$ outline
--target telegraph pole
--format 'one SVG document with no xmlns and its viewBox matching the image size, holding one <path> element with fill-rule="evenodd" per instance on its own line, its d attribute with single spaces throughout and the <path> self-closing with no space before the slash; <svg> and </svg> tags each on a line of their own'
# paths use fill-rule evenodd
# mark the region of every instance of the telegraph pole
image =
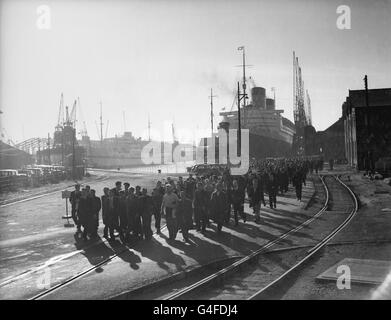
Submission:
<svg viewBox="0 0 391 320">
<path fill-rule="evenodd" d="M 243 97 L 244 95 L 243 103 L 244 108 L 246 105 L 246 79 L 245 70 L 246 72 L 245 67 L 246 67 L 245 60 L 245 47 L 243 47 L 243 85 L 242 83 L 243 91 Z"/>
<path fill-rule="evenodd" d="M 61 165 L 64 166 L 64 131 L 62 127 L 61 132 L 61 157 L 62 155 Z"/>
<path fill-rule="evenodd" d="M 366 74 L 364 78 L 365 91 L 366 107 L 369 107 L 369 102 L 368 87 L 368 78 Z"/>
<path fill-rule="evenodd" d="M 240 85 L 238 80 L 237 87 L 237 92 L 238 100 L 237 104 L 238 110 L 238 135 L 237 152 L 240 157 L 241 154 L 241 121 L 240 104 L 241 97 L 240 90 Z"/>
<path fill-rule="evenodd" d="M 213 109 L 213 97 L 218 97 L 213 95 L 213 90 L 211 87 L 211 95 L 209 96 L 210 98 L 211 110 L 210 110 L 211 126 L 211 135 L 213 138 L 213 131 L 214 127 L 213 120 L 214 116 Z"/>
<path fill-rule="evenodd" d="M 242 78 L 243 83 L 242 84 L 243 92 L 241 95 L 243 99 L 243 102 L 244 124 L 246 124 L 246 108 L 245 110 L 246 104 L 247 95 L 246 92 L 246 67 L 250 67 L 252 65 L 246 65 L 245 52 L 245 48 L 246 47 L 242 46 L 237 49 L 240 51 L 242 51 L 242 65 L 241 65 L 243 72 L 243 80 Z"/>
<path fill-rule="evenodd" d="M 73 129 L 72 134 L 73 134 L 72 141 L 72 176 L 74 180 L 75 178 L 75 143 L 76 133 L 76 129 Z"/>
<path fill-rule="evenodd" d="M 50 148 L 50 135 L 48 132 L 48 140 L 47 144 L 48 150 L 48 164 L 51 165 L 51 161 Z"/>
</svg>

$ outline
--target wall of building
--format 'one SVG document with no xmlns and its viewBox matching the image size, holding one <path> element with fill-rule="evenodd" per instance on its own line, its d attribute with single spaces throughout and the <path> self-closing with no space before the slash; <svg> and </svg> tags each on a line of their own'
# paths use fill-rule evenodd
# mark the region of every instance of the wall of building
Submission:
<svg viewBox="0 0 391 320">
<path fill-rule="evenodd" d="M 351 166 L 360 170 L 367 170 L 374 169 L 375 162 L 381 157 L 391 157 L 391 89 L 387 88 L 385 89 L 376 89 L 368 90 L 368 95 L 367 97 L 364 90 L 351 90 L 343 105 L 344 138 L 346 159 Z M 368 107 L 366 99 L 368 96 Z"/>
</svg>

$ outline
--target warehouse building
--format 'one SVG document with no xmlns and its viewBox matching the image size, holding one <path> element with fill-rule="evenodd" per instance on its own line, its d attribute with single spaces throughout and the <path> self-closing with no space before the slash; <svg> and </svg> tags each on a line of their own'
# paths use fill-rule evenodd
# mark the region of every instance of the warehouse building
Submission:
<svg viewBox="0 0 391 320">
<path fill-rule="evenodd" d="M 391 88 L 383 88 L 381 89 L 359 90 L 349 90 L 349 94 L 346 100 L 343 104 L 343 112 L 345 147 L 345 152 L 348 163 L 353 167 L 359 170 L 373 170 L 376 162 L 382 157 L 391 157 Z"/>
</svg>

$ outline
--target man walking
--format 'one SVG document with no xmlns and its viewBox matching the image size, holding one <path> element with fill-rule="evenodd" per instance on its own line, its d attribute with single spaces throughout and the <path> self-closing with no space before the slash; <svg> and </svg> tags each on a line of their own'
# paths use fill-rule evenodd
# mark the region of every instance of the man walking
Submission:
<svg viewBox="0 0 391 320">
<path fill-rule="evenodd" d="M 257 177 L 253 177 L 247 189 L 248 196 L 250 200 L 250 208 L 252 208 L 255 216 L 255 222 L 258 223 L 260 222 L 260 212 L 261 200 L 265 206 L 265 203 L 264 194 L 262 185 Z"/>
<path fill-rule="evenodd" d="M 238 214 L 242 218 L 245 223 L 246 221 L 246 216 L 244 212 L 244 199 L 245 201 L 244 193 L 239 189 L 239 185 L 237 180 L 233 180 L 233 186 L 231 190 L 229 191 L 230 205 L 233 205 L 232 206 L 234 213 L 235 225 L 238 226 Z"/>
<path fill-rule="evenodd" d="M 177 232 L 176 210 L 179 200 L 178 196 L 174 193 L 171 185 L 167 183 L 166 188 L 166 193 L 163 197 L 161 211 L 162 214 L 165 214 L 166 220 L 167 228 L 169 232 L 169 239 L 171 240 L 175 240 L 177 233 Z"/>
<path fill-rule="evenodd" d="M 211 200 L 211 210 L 213 218 L 213 219 L 217 225 L 218 232 L 220 233 L 223 225 L 226 220 L 227 210 L 227 206 L 229 205 L 228 198 L 227 194 L 223 191 L 223 186 L 222 182 L 218 182 L 216 186 L 216 190 L 212 193 Z"/>
<path fill-rule="evenodd" d="M 193 205 L 194 211 L 194 215 L 196 226 L 196 230 L 198 231 L 205 232 L 207 226 L 208 214 L 208 205 L 209 201 L 207 192 L 204 189 L 203 185 L 200 181 L 197 185 L 197 188 L 194 193 Z"/>
<path fill-rule="evenodd" d="M 72 218 L 77 228 L 77 231 L 75 232 L 80 233 L 81 231 L 81 226 L 78 215 L 80 198 L 81 197 L 80 184 L 76 184 L 75 186 L 75 190 L 71 192 L 69 200 L 71 204 L 71 210 Z"/>
</svg>

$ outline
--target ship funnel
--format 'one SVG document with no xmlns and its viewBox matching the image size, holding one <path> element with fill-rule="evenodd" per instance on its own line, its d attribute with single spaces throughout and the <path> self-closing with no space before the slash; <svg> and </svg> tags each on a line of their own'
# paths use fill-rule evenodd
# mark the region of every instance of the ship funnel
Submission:
<svg viewBox="0 0 391 320">
<path fill-rule="evenodd" d="M 266 101 L 266 109 L 269 110 L 275 110 L 275 100 L 270 98 L 267 98 Z"/>
<path fill-rule="evenodd" d="M 251 90 L 251 95 L 252 103 L 254 107 L 262 109 L 266 109 L 266 92 L 265 88 L 259 87 L 253 87 Z"/>
</svg>

